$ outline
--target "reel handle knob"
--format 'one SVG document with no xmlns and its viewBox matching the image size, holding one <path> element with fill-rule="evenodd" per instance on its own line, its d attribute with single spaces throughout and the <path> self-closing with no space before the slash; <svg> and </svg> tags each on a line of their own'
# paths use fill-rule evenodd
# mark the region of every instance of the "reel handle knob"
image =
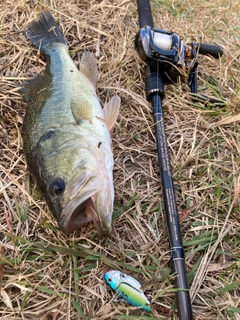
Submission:
<svg viewBox="0 0 240 320">
<path fill-rule="evenodd" d="M 197 48 L 196 48 L 199 52 L 200 54 L 209 55 L 217 59 L 223 55 L 223 51 L 224 52 L 222 47 L 217 45 L 206 44 L 202 43 L 200 43 L 196 44 Z"/>
</svg>

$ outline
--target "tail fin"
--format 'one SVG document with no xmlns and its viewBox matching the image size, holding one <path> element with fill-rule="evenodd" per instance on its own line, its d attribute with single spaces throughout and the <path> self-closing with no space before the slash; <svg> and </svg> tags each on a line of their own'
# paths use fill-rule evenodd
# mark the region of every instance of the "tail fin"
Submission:
<svg viewBox="0 0 240 320">
<path fill-rule="evenodd" d="M 38 20 L 33 21 L 29 24 L 27 29 L 24 33 L 25 37 L 29 40 L 31 41 L 35 48 L 39 49 L 42 54 L 46 53 L 48 46 L 53 43 L 58 43 L 62 44 L 67 45 L 66 41 L 57 23 L 49 11 L 43 11 L 40 15 Z"/>
</svg>

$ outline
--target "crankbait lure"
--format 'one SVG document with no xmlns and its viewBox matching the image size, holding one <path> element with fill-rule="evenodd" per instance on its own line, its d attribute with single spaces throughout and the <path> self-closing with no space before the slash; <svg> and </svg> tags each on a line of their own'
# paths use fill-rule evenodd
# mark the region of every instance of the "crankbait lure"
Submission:
<svg viewBox="0 0 240 320">
<path fill-rule="evenodd" d="M 121 272 L 116 270 L 112 270 L 104 274 L 104 278 L 107 284 L 115 291 L 125 300 L 129 303 L 142 309 L 146 311 L 151 312 L 151 308 L 149 300 L 146 297 L 142 289 L 141 290 L 141 285 L 136 279 Z"/>
</svg>

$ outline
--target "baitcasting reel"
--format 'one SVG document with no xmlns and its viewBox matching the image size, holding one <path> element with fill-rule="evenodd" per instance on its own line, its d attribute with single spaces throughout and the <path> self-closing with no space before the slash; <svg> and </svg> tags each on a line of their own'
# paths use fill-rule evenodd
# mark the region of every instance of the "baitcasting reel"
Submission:
<svg viewBox="0 0 240 320">
<path fill-rule="evenodd" d="M 192 43 L 190 45 L 186 45 L 175 32 L 168 32 L 164 30 L 156 28 L 151 28 L 147 26 L 141 28 L 135 39 L 135 48 L 142 60 L 148 62 L 146 81 L 146 88 L 147 98 L 150 99 L 151 94 L 154 92 L 159 92 L 163 99 L 164 93 L 163 82 L 176 82 L 179 77 L 186 78 L 186 73 L 188 76 L 188 83 L 192 92 L 194 97 L 196 97 L 198 89 L 198 82 L 197 78 L 198 74 L 198 66 L 197 55 L 198 53 L 208 55 L 218 59 L 223 53 L 223 49 L 219 46 L 216 45 Z M 213 98 L 209 98 L 203 95 L 202 94 L 200 100 L 205 102 L 216 103 L 219 105 L 225 105 L 224 101 Z"/>
</svg>

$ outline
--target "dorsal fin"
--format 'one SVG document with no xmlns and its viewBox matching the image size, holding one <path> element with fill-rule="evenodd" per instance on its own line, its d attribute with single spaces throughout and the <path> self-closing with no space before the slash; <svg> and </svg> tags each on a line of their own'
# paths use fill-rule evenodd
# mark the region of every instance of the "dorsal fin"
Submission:
<svg viewBox="0 0 240 320">
<path fill-rule="evenodd" d="M 39 74 L 27 80 L 25 80 L 19 90 L 20 93 L 26 102 L 28 102 L 31 95 L 31 91 L 37 88 L 39 84 L 43 81 L 43 74 Z"/>
<path fill-rule="evenodd" d="M 95 59 L 91 53 L 86 51 L 82 55 L 80 63 L 80 70 L 89 80 L 95 87 L 97 80 L 97 65 Z"/>
</svg>

